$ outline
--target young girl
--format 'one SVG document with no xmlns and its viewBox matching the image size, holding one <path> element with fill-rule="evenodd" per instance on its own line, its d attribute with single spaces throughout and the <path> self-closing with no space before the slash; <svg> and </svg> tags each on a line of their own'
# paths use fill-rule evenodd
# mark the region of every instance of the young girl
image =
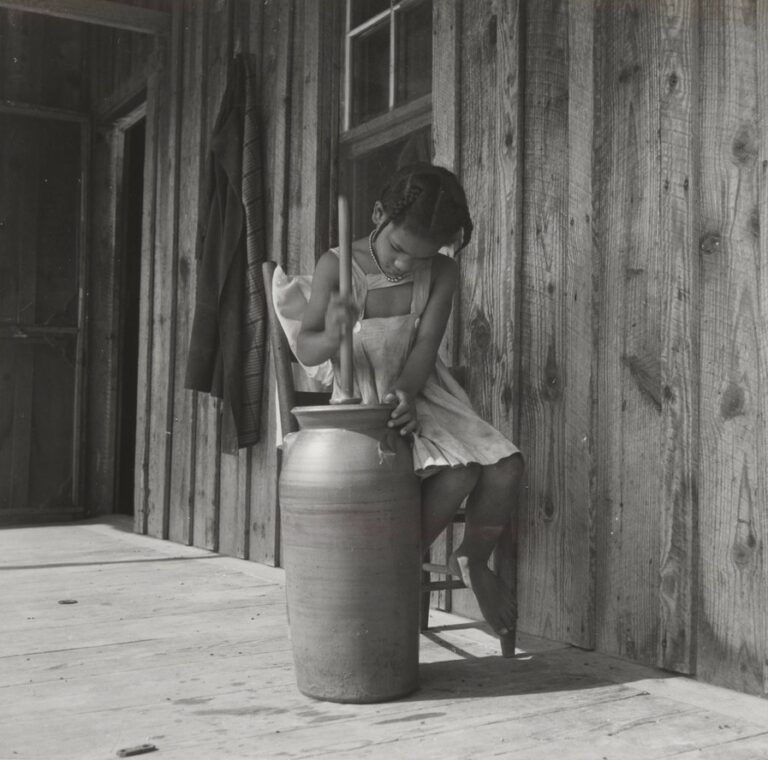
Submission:
<svg viewBox="0 0 768 760">
<path fill-rule="evenodd" d="M 429 547 L 446 526 L 468 495 L 464 539 L 450 558 L 450 567 L 473 591 L 486 622 L 502 637 L 514 630 L 516 614 L 514 595 L 488 567 L 488 560 L 505 526 L 509 523 L 515 494 L 523 473 L 523 460 L 517 448 L 475 413 L 466 394 L 437 356 L 457 286 L 458 267 L 453 259 L 439 252 L 446 245 L 466 246 L 473 227 L 464 192 L 458 180 L 448 169 L 421 163 L 398 169 L 373 207 L 371 234 L 352 243 L 352 294 L 346 301 L 339 294 L 339 259 L 335 249 L 325 253 L 317 262 L 309 302 L 304 313 L 297 343 L 297 357 L 305 365 L 317 365 L 331 358 L 335 368 L 334 399 L 340 399 L 338 355 L 344 325 L 353 325 L 354 394 L 365 404 L 394 403 L 389 425 L 411 437 L 415 471 L 422 479 L 422 547 Z"/>
</svg>

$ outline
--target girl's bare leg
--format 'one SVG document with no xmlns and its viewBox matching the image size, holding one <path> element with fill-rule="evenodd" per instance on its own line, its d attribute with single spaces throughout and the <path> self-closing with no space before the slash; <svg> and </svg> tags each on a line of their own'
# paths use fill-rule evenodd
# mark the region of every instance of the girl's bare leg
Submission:
<svg viewBox="0 0 768 760">
<path fill-rule="evenodd" d="M 422 484 L 422 547 L 425 552 L 448 525 L 466 497 L 477 484 L 481 469 L 479 465 L 470 465 L 442 470 L 426 479 Z"/>
<path fill-rule="evenodd" d="M 516 616 L 516 603 L 514 595 L 501 580 L 488 566 L 488 561 L 504 529 L 508 525 L 517 501 L 517 494 L 524 472 L 522 455 L 516 454 L 493 465 L 482 467 L 477 483 L 468 498 L 465 529 L 463 541 L 451 557 L 451 565 L 460 572 L 464 583 L 473 590 L 484 618 L 497 634 L 503 636 L 515 630 Z"/>
</svg>

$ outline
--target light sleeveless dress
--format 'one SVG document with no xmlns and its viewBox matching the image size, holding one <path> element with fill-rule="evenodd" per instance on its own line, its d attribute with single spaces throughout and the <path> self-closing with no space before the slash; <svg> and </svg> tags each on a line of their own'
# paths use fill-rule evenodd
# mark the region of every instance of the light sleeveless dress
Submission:
<svg viewBox="0 0 768 760">
<path fill-rule="evenodd" d="M 359 317 L 353 328 L 354 395 L 359 396 L 364 404 L 378 404 L 393 389 L 414 343 L 418 326 L 429 297 L 431 281 L 431 262 L 394 284 L 380 274 L 366 274 L 353 258 L 352 267 L 352 298 Z M 475 463 L 489 465 L 520 451 L 510 441 L 475 412 L 467 395 L 439 358 L 424 387 L 414 400 L 421 431 L 413 436 L 412 446 L 414 470 L 418 476 L 426 477 L 443 468 Z M 404 315 L 369 318 L 365 316 L 365 306 L 368 292 L 375 289 L 402 285 L 408 282 L 413 282 L 410 312 Z M 334 384 L 332 402 L 341 399 L 339 361 L 333 360 Z"/>
</svg>

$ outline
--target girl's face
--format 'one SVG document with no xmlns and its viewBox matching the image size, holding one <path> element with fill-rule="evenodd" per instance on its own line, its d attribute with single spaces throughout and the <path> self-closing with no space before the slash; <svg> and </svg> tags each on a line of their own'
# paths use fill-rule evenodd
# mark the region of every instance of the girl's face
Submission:
<svg viewBox="0 0 768 760">
<path fill-rule="evenodd" d="M 401 223 L 389 222 L 374 238 L 374 249 L 380 265 L 384 271 L 393 276 L 409 273 L 424 265 L 439 252 L 440 244 L 426 236 L 417 234 Z M 373 220 L 378 225 L 384 218 L 383 209 L 378 213 L 379 203 L 374 213 Z"/>
</svg>

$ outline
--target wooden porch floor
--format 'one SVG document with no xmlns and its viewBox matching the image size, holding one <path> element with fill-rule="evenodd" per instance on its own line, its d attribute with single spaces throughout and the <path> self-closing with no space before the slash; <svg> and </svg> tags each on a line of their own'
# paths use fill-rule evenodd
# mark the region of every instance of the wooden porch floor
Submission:
<svg viewBox="0 0 768 760">
<path fill-rule="evenodd" d="M 159 749 L 146 757 L 162 759 L 297 758 L 508 758 L 580 760 L 646 760 L 658 758 L 768 759 L 768 702 L 562 645 L 522 636 L 520 654 L 513 660 L 500 659 L 495 641 L 478 625 L 450 615 L 435 613 L 432 632 L 421 640 L 421 690 L 402 701 L 363 706 L 326 703 L 305 698 L 295 689 L 285 614 L 282 571 L 133 534 L 128 520 L 111 521 L 0 530 L 0 760 L 107 760 L 121 748 L 150 742 Z"/>
</svg>

